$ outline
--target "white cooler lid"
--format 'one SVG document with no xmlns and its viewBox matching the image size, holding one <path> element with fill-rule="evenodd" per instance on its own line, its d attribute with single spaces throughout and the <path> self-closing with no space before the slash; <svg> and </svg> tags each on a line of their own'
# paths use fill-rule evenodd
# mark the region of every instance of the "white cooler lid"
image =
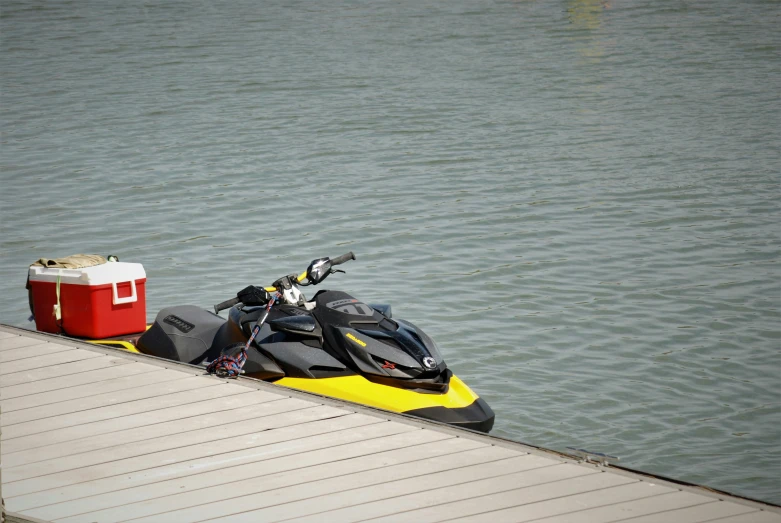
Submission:
<svg viewBox="0 0 781 523">
<path fill-rule="evenodd" d="M 48 268 L 33 265 L 29 269 L 29 277 L 30 281 L 56 282 L 59 275 L 62 284 L 99 285 L 124 282 L 147 278 L 142 264 L 138 263 L 118 262 L 108 262 L 97 266 L 74 269 Z"/>
</svg>

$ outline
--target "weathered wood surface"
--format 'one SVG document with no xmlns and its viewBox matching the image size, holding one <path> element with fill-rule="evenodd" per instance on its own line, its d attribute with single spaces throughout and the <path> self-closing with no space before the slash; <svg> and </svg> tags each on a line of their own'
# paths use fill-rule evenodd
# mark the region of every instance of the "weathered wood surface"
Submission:
<svg viewBox="0 0 781 523">
<path fill-rule="evenodd" d="M 249 380 L 224 381 L 204 374 L 201 369 L 8 327 L 0 326 L 0 410 L 3 496 L 7 509 L 18 517 L 59 522 L 193 522 L 332 521 L 421 522 L 452 521 L 497 523 L 508 521 L 581 522 L 631 521 L 637 523 L 666 522 L 781 523 L 780 508 L 620 469 L 581 463 L 556 453 Z"/>
</svg>

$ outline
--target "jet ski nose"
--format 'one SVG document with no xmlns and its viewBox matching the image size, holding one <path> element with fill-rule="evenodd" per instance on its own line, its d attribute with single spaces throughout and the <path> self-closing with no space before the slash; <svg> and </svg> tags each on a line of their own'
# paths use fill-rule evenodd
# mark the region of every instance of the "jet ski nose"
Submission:
<svg viewBox="0 0 781 523">
<path fill-rule="evenodd" d="M 404 413 L 428 420 L 440 422 L 459 427 L 486 433 L 490 432 L 494 424 L 495 414 L 485 401 L 481 398 L 477 398 L 473 403 L 465 407 L 457 408 L 449 408 L 442 406 L 436 406 L 413 410 Z"/>
</svg>

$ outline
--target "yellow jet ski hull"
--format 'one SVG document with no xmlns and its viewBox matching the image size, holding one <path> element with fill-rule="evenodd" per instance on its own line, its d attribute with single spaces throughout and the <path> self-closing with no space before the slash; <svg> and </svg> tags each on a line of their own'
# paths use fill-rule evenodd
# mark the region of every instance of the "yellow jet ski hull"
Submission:
<svg viewBox="0 0 781 523">
<path fill-rule="evenodd" d="M 314 379 L 285 377 L 273 382 L 278 385 L 394 412 L 401 413 L 487 433 L 493 427 L 494 414 L 488 405 L 457 377 L 452 376 L 446 393 L 419 392 L 372 382 L 359 374 L 350 376 Z"/>
</svg>

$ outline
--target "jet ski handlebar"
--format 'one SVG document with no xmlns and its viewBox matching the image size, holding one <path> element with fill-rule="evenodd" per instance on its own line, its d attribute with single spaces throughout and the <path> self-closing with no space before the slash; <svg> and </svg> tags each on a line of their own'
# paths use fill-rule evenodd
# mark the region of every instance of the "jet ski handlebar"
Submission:
<svg viewBox="0 0 781 523">
<path fill-rule="evenodd" d="M 336 266 L 334 265 L 339 265 L 348 261 L 357 259 L 356 258 L 352 251 L 337 257 L 330 260 L 331 261 L 331 265 Z"/>
<path fill-rule="evenodd" d="M 339 265 L 356 258 L 352 251 L 334 258 L 321 258 L 312 261 L 306 271 L 297 276 L 293 275 L 282 278 L 277 282 L 288 281 L 287 288 L 292 282 L 302 285 L 315 285 L 321 282 L 335 270 L 331 267 Z M 218 304 L 214 306 L 215 314 L 223 310 L 228 309 L 240 303 L 247 305 L 265 305 L 271 297 L 271 293 L 279 292 L 278 286 L 264 287 L 249 286 L 238 293 L 236 297 Z"/>
<path fill-rule="evenodd" d="M 241 302 L 238 297 L 220 303 L 215 305 L 214 306 L 214 311 L 216 315 L 221 311 L 233 307 Z"/>
</svg>

